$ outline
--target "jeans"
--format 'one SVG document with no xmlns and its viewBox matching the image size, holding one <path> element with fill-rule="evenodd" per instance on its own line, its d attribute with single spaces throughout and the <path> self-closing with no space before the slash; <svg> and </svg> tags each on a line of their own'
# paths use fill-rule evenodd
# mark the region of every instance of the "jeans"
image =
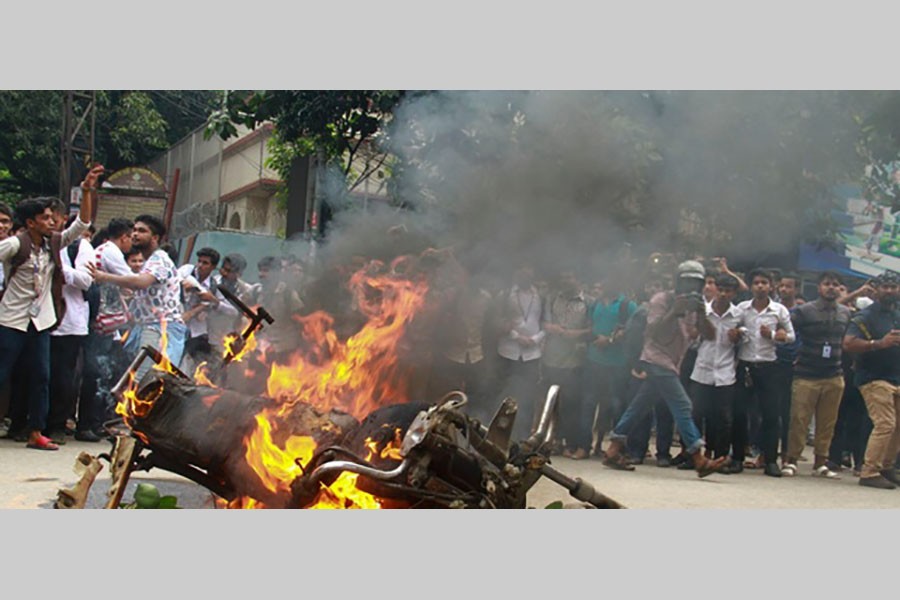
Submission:
<svg viewBox="0 0 900 600">
<path fill-rule="evenodd" d="M 28 431 L 40 431 L 45 430 L 49 404 L 50 368 L 50 339 L 49 330 L 38 332 L 30 322 L 26 333 L 0 325 L 0 386 L 8 380 L 15 366 L 19 367 L 25 375 L 24 388 L 28 398 L 27 403 L 28 410 L 27 425 Z"/>
<path fill-rule="evenodd" d="M 687 452 L 692 454 L 703 449 L 705 443 L 692 418 L 692 403 L 679 378 L 679 374 L 654 364 L 642 363 L 643 370 L 647 373 L 647 377 L 642 383 L 634 399 L 620 419 L 610 435 L 611 440 L 625 442 L 633 426 L 651 409 L 655 394 L 663 398 L 672 414 Z"/>
<path fill-rule="evenodd" d="M 178 367 L 182 358 L 187 337 L 187 328 L 183 323 L 169 322 L 166 325 L 167 344 L 165 349 L 160 349 L 161 337 L 161 328 L 159 323 L 143 324 L 141 330 L 140 347 L 148 345 L 159 350 L 165 354 L 173 366 Z M 136 381 L 139 381 L 155 364 L 150 360 L 145 360 L 136 373 Z"/>
<path fill-rule="evenodd" d="M 663 399 L 657 395 L 653 403 L 652 411 L 647 412 L 633 427 L 628 437 L 627 448 L 628 455 L 636 459 L 645 457 L 649 448 L 649 442 L 651 431 L 655 424 L 656 432 L 656 460 L 663 458 L 672 459 L 671 450 L 674 434 L 674 423 L 672 415 Z M 629 403 L 636 395 L 642 381 L 631 375 L 629 383 Z"/>
</svg>

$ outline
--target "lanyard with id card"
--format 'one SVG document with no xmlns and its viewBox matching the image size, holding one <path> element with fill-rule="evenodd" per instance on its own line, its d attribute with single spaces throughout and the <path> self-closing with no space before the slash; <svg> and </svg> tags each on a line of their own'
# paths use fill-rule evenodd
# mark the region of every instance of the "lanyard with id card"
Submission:
<svg viewBox="0 0 900 600">
<path fill-rule="evenodd" d="M 43 283 L 41 259 L 42 255 L 40 247 L 37 251 L 32 254 L 33 289 L 35 293 L 35 297 L 29 308 L 29 316 L 34 319 L 40 314 L 41 310 L 40 300 L 43 289 Z"/>
<path fill-rule="evenodd" d="M 822 357 L 827 359 L 831 358 L 832 350 L 831 343 L 827 342 L 823 345 L 822 352 Z"/>
</svg>

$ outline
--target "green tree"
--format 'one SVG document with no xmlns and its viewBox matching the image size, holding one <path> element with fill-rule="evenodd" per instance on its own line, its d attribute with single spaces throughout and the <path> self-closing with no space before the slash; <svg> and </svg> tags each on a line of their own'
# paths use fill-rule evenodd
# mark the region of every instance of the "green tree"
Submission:
<svg viewBox="0 0 900 600">
<path fill-rule="evenodd" d="M 206 136 L 218 135 L 225 139 L 237 135 L 237 124 L 252 129 L 267 121 L 275 125 L 276 160 L 273 165 L 285 178 L 292 158 L 322 152 L 327 163 L 338 165 L 350 190 L 378 169 L 373 167 L 354 173 L 354 168 L 361 153 L 372 154 L 394 109 L 403 96 L 402 91 L 231 91 L 224 94 L 220 108 L 211 115 L 208 123 Z"/>
<path fill-rule="evenodd" d="M 127 166 L 144 164 L 205 121 L 220 95 L 213 91 L 99 91 L 97 95 L 95 142 L 95 159 L 113 170 Z M 58 191 L 63 100 L 63 91 L 1 91 L 0 96 L 0 193 L 9 200 L 34 195 L 56 195 Z"/>
</svg>

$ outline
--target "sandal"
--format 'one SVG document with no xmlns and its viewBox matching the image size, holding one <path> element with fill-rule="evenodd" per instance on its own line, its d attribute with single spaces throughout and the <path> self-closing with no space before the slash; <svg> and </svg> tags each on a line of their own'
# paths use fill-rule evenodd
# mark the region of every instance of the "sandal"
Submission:
<svg viewBox="0 0 900 600">
<path fill-rule="evenodd" d="M 792 477 L 796 475 L 798 470 L 797 465 L 792 463 L 788 463 L 782 467 L 781 472 L 782 472 L 782 476 L 787 477 Z"/>
<path fill-rule="evenodd" d="M 814 475 L 817 476 L 832 479 L 840 479 L 840 475 L 829 469 L 827 465 L 822 465 L 814 470 Z"/>
<path fill-rule="evenodd" d="M 632 471 L 636 470 L 635 466 L 628 461 L 627 457 L 623 454 L 617 454 L 619 455 L 608 456 L 603 459 L 602 463 L 603 465 L 615 470 Z"/>
<path fill-rule="evenodd" d="M 60 447 L 49 438 L 43 435 L 41 435 L 26 444 L 27 448 L 43 450 L 54 451 L 58 450 Z"/>
</svg>

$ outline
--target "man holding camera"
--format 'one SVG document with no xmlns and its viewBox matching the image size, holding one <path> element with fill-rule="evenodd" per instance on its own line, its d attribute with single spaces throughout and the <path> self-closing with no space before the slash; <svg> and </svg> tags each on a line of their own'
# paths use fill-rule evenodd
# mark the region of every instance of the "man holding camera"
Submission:
<svg viewBox="0 0 900 600">
<path fill-rule="evenodd" d="M 859 481 L 860 485 L 881 489 L 894 489 L 900 484 L 900 480 L 894 467 L 900 447 L 900 343 L 900 309 L 897 304 L 900 299 L 900 275 L 893 272 L 884 272 L 873 281 L 877 299 L 873 304 L 853 316 L 843 341 L 843 351 L 859 354 L 856 370 L 856 381 L 873 424 L 873 429 L 869 437 Z"/>
<path fill-rule="evenodd" d="M 660 292 L 650 300 L 645 340 L 641 356 L 641 368 L 647 374 L 631 404 L 619 420 L 610 436 L 611 442 L 603 465 L 619 470 L 635 470 L 625 456 L 625 443 L 632 428 L 650 408 L 656 395 L 663 398 L 669 407 L 699 477 L 704 477 L 716 471 L 729 459 L 726 455 L 713 460 L 704 457 L 705 443 L 692 418 L 692 403 L 679 378 L 680 365 L 691 342 L 699 334 L 708 340 L 715 339 L 717 332 L 706 316 L 706 306 L 700 293 L 705 281 L 705 268 L 698 261 L 686 261 L 677 266 L 675 292 Z"/>
</svg>

